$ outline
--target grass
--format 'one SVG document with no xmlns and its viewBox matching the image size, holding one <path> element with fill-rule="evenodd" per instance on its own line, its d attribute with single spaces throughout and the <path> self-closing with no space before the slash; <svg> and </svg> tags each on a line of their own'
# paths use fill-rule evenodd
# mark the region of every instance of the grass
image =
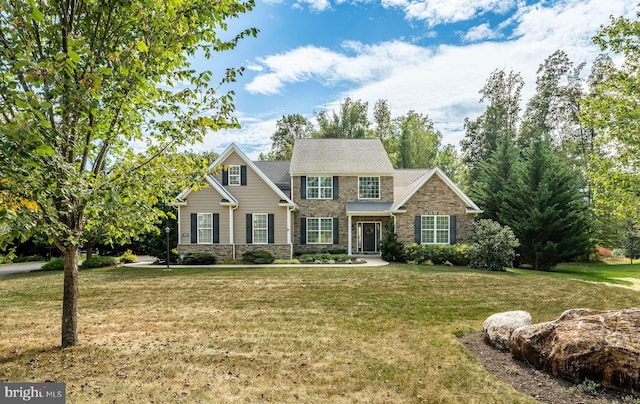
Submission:
<svg viewBox="0 0 640 404">
<path fill-rule="evenodd" d="M 407 265 L 392 265 L 384 267 L 353 266 L 348 268 L 172 269 L 111 268 L 82 271 L 80 277 L 79 326 L 80 346 L 65 350 L 59 348 L 62 287 L 62 273 L 33 273 L 0 277 L 0 381 L 21 382 L 52 380 L 67 383 L 67 403 L 226 402 L 358 402 L 531 403 L 535 402 L 484 371 L 479 362 L 456 341 L 456 335 L 481 328 L 483 320 L 495 312 L 520 309 L 530 311 L 535 322 L 555 319 L 567 308 L 617 309 L 640 306 L 640 294 L 633 290 L 570 279 L 587 270 L 564 266 L 558 274 L 523 271 L 489 273 L 460 268 Z M 640 265 L 624 269 L 625 276 L 640 273 Z M 589 281 L 601 275 L 588 273 Z"/>
</svg>

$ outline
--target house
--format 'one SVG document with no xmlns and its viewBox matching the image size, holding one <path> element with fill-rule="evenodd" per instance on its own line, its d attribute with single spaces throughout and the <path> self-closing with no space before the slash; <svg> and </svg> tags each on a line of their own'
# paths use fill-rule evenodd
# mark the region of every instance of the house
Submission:
<svg viewBox="0 0 640 404">
<path fill-rule="evenodd" d="M 482 210 L 439 169 L 394 169 L 380 139 L 298 139 L 295 143 L 291 161 L 251 161 L 236 145 L 229 146 L 211 166 L 211 172 L 202 180 L 209 186 L 195 190 L 187 188 L 177 197 L 179 242 L 177 247 L 180 254 L 192 252 L 209 252 L 222 259 L 239 258 L 248 250 L 267 250 L 277 257 L 285 259 L 293 257 L 295 252 L 343 250 L 352 255 L 380 254 L 380 238 L 391 223 L 401 243 L 450 244 L 463 242 L 475 215 Z"/>
</svg>

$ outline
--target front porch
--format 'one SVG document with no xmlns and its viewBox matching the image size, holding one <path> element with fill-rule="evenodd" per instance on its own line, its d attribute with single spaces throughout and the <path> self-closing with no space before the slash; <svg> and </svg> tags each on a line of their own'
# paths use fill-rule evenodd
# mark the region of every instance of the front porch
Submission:
<svg viewBox="0 0 640 404">
<path fill-rule="evenodd" d="M 391 222 L 392 217 L 390 212 L 391 204 L 387 203 L 376 203 L 372 202 L 360 203 L 353 203 L 347 203 L 346 207 L 348 222 L 348 242 L 347 251 L 349 255 L 368 257 L 381 255 L 380 248 L 380 242 L 384 233 Z"/>
</svg>

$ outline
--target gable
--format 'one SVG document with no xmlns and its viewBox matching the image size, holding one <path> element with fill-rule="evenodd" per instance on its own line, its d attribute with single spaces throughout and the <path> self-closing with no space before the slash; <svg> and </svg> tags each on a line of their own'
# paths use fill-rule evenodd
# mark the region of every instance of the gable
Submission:
<svg viewBox="0 0 640 404">
<path fill-rule="evenodd" d="M 394 210 L 400 210 L 405 209 L 407 204 L 411 202 L 412 198 L 418 194 L 434 194 L 430 199 L 441 200 L 440 203 L 448 203 L 452 205 L 459 205 L 464 207 L 465 213 L 481 213 L 482 211 L 467 195 L 444 174 L 438 167 L 430 170 L 426 170 L 420 177 L 421 172 L 418 170 L 396 170 L 396 174 L 398 186 L 396 198 L 394 201 Z"/>
</svg>

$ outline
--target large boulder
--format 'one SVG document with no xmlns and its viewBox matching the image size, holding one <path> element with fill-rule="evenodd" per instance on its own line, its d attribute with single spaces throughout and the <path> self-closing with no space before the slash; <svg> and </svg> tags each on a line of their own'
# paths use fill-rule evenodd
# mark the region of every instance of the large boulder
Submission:
<svg viewBox="0 0 640 404">
<path fill-rule="evenodd" d="M 509 350 L 510 346 L 510 341 L 512 332 L 519 327 L 532 324 L 532 319 L 530 314 L 525 311 L 518 310 L 493 314 L 484 321 L 483 326 L 485 337 L 490 344 L 499 349 L 504 350 Z"/>
<path fill-rule="evenodd" d="M 605 387 L 612 388 L 634 394 L 640 393 L 640 309 L 630 309 L 618 311 L 600 311 L 588 309 L 577 309 L 564 312 L 558 320 L 521 327 L 515 330 L 511 336 L 510 347 L 513 356 L 551 374 L 579 383 L 586 379 L 598 382 Z"/>
</svg>

